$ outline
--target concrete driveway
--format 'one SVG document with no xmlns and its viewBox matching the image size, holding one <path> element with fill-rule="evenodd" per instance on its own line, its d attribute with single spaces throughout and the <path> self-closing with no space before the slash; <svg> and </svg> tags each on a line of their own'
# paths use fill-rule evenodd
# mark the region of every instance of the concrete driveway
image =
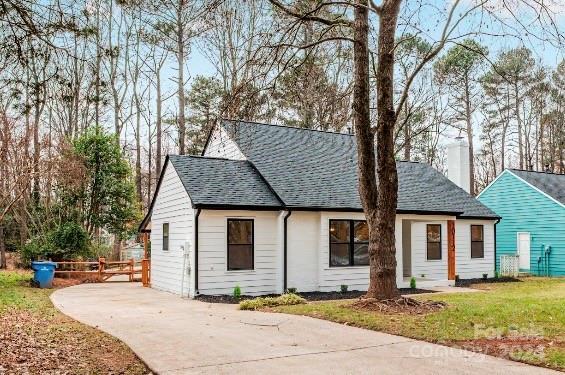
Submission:
<svg viewBox="0 0 565 375">
<path fill-rule="evenodd" d="M 124 341 L 155 372 L 162 374 L 230 374 L 235 373 L 258 374 L 398 374 L 406 373 L 429 374 L 545 374 L 551 371 L 497 358 L 386 334 L 300 316 L 240 311 L 234 305 L 212 304 L 182 299 L 177 296 L 143 287 L 136 283 L 106 283 L 102 284 L 85 284 L 58 290 L 51 295 L 52 302 L 64 313 L 82 322 L 100 329 Z"/>
</svg>

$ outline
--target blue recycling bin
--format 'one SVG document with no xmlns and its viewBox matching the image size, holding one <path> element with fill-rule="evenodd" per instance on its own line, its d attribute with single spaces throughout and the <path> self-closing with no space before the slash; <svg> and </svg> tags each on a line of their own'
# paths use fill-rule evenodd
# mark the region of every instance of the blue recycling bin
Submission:
<svg viewBox="0 0 565 375">
<path fill-rule="evenodd" d="M 36 285 L 39 285 L 40 288 L 51 288 L 57 263 L 48 261 L 35 261 L 30 265 L 34 271 L 34 276 L 33 280 Z"/>
</svg>

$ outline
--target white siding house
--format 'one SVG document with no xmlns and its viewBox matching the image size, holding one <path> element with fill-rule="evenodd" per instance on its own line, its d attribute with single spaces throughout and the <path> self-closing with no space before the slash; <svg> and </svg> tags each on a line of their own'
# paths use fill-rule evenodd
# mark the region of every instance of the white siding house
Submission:
<svg viewBox="0 0 565 375">
<path fill-rule="evenodd" d="M 335 291 L 345 284 L 349 290 L 367 290 L 369 271 L 363 239 L 364 215 L 356 199 L 355 158 L 347 153 L 354 149 L 351 136 L 266 125 L 253 124 L 253 133 L 246 132 L 245 126 L 236 131 L 225 124 L 215 128 L 211 134 L 202 157 L 188 156 L 168 156 L 150 211 L 141 227 L 151 229 L 152 287 L 185 296 L 231 294 L 238 285 L 244 294 L 253 295 L 280 293 L 291 287 L 300 291 Z M 413 276 L 419 288 L 452 284 L 455 274 L 464 279 L 494 274 L 494 227 L 498 217 L 458 187 L 430 167 L 416 163 L 404 163 L 399 166 L 399 206 L 395 224 L 397 271 L 397 286 L 408 287 Z M 345 243 L 336 243 L 335 228 L 345 228 L 349 233 Z M 337 165 L 333 172 L 331 166 L 316 167 L 328 154 L 337 158 L 331 165 Z M 168 248 L 162 244 L 167 241 L 163 232 L 164 225 L 169 225 Z M 311 165 L 307 159 L 294 161 L 297 155 L 315 159 Z M 450 223 L 455 230 L 454 237 L 448 233 Z M 352 170 L 343 170 L 344 166 L 354 165 Z M 455 266 L 450 273 L 450 258 Z M 449 247 L 455 248 L 451 256 Z"/>
</svg>

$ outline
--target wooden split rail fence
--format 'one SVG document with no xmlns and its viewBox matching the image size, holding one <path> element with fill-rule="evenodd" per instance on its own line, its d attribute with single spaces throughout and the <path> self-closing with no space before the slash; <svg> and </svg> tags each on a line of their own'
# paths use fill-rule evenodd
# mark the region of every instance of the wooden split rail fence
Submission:
<svg viewBox="0 0 565 375">
<path fill-rule="evenodd" d="M 148 286 L 150 282 L 150 259 L 143 259 L 137 262 L 134 258 L 124 261 L 108 261 L 104 258 L 99 258 L 98 261 L 65 261 L 57 262 L 57 268 L 54 273 L 57 275 L 75 275 L 94 278 L 100 282 L 103 282 L 114 276 L 121 275 L 127 275 L 129 281 L 142 281 L 144 286 Z M 135 276 L 140 274 L 140 278 Z"/>
</svg>

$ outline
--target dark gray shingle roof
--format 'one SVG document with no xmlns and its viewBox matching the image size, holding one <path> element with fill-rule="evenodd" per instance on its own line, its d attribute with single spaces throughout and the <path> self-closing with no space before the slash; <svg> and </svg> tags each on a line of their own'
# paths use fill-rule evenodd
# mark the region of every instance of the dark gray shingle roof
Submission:
<svg viewBox="0 0 565 375">
<path fill-rule="evenodd" d="M 169 160 L 177 172 L 194 206 L 243 206 L 266 207 L 280 207 L 281 203 L 249 161 L 244 161 L 215 158 L 208 158 L 186 155 L 182 156 L 176 155 L 169 155 Z"/>
<path fill-rule="evenodd" d="M 565 205 L 565 174 L 559 174 L 540 172 L 528 171 L 515 169 L 511 169 L 512 173 L 521 178 L 527 182 L 553 198 L 559 202 Z"/>
<path fill-rule="evenodd" d="M 358 193 L 356 140 L 353 135 L 317 131 L 273 125 L 244 122 L 226 121 L 222 124 L 232 139 L 236 142 L 242 152 L 253 164 L 285 204 L 289 207 L 332 209 L 346 209 L 361 210 L 361 205 Z M 498 217 L 492 211 L 454 184 L 443 175 L 427 164 L 408 162 L 398 162 L 399 190 L 398 210 L 410 212 L 445 212 L 459 214 L 463 217 Z"/>
</svg>

